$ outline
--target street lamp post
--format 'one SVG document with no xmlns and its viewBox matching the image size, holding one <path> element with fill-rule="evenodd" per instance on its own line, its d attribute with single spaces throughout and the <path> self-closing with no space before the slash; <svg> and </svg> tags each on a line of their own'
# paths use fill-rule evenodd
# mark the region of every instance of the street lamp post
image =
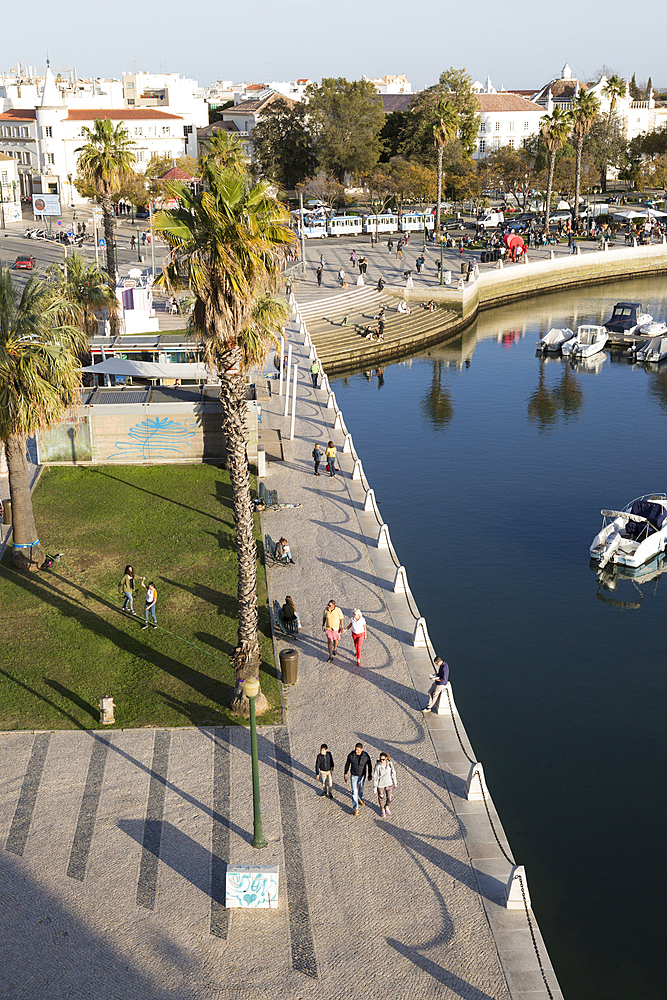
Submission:
<svg viewBox="0 0 667 1000">
<path fill-rule="evenodd" d="M 250 707 L 251 747 L 253 796 L 253 822 L 254 834 L 252 846 L 258 849 L 268 846 L 263 836 L 261 814 L 259 783 L 257 739 L 255 711 L 255 699 L 260 689 L 259 678 L 251 678 L 243 682 L 244 692 L 249 699 Z"/>
<path fill-rule="evenodd" d="M 441 250 L 440 257 L 440 285 L 443 285 L 444 281 L 443 266 L 443 245 L 442 234 L 440 234 L 440 252 Z"/>
</svg>

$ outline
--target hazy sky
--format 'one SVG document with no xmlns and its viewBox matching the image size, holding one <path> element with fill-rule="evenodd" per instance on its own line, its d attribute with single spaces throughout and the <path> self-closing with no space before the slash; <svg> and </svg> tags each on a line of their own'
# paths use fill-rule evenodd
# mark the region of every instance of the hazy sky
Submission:
<svg viewBox="0 0 667 1000">
<path fill-rule="evenodd" d="M 667 71 L 662 71 L 667 23 L 667 8 L 651 5 L 647 23 L 632 27 L 632 8 L 618 0 L 610 0 L 604 5 L 567 0 L 555 5 L 521 2 L 429 0 L 408 3 L 397 0 L 285 0 L 256 0 L 244 3 L 215 0 L 185 0 L 92 2 L 32 0 L 28 13 L 22 4 L 3 0 L 0 10 L 0 69 L 8 70 L 18 62 L 43 68 L 48 50 L 53 70 L 77 69 L 80 76 L 120 77 L 123 71 L 180 72 L 204 85 L 218 79 L 252 82 L 345 76 L 349 79 L 404 72 L 417 90 L 436 82 L 440 72 L 450 66 L 467 69 L 474 79 L 485 80 L 488 73 L 495 87 L 537 89 L 558 74 L 566 60 L 577 78 L 590 78 L 605 64 L 627 79 L 635 72 L 638 84 L 651 75 L 654 85 L 667 87 Z"/>
</svg>

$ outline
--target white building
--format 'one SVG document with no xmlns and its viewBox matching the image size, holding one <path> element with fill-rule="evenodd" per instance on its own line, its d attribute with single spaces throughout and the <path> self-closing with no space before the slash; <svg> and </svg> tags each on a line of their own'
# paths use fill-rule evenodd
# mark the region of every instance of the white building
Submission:
<svg viewBox="0 0 667 1000">
<path fill-rule="evenodd" d="M 544 114 L 544 109 L 532 101 L 517 95 L 484 91 L 477 94 L 480 118 L 476 150 L 472 155 L 475 160 L 482 159 L 490 153 L 504 146 L 518 149 L 524 147 L 527 139 L 539 134 L 539 123 Z"/>
<path fill-rule="evenodd" d="M 200 92 L 196 80 L 183 78 L 178 74 L 151 74 L 146 72 L 122 73 L 122 79 L 123 105 L 127 108 L 155 108 L 174 111 L 178 109 L 179 116 L 185 114 L 192 118 L 196 128 L 205 126 L 208 122 L 208 106 Z"/>
<path fill-rule="evenodd" d="M 410 82 L 404 74 L 398 75 L 386 75 L 382 77 L 372 79 L 364 76 L 363 79 L 373 84 L 377 93 L 381 95 L 408 94 L 412 94 L 412 90 Z"/>
<path fill-rule="evenodd" d="M 22 218 L 20 195 L 20 187 L 18 175 L 18 165 L 15 159 L 4 154 L 0 153 L 0 225 L 3 229 L 10 222 L 20 222 Z"/>
<path fill-rule="evenodd" d="M 153 154 L 175 159 L 187 154 L 197 155 L 196 117 L 187 113 L 176 114 L 152 107 L 133 108 L 83 107 L 77 102 L 65 103 L 51 71 L 48 67 L 39 106 L 32 108 L 8 108 L 0 113 L 0 152 L 14 159 L 17 163 L 22 198 L 26 199 L 34 193 L 59 193 L 62 204 L 76 205 L 84 201 L 74 186 L 77 170 L 77 148 L 86 143 L 84 128 L 93 128 L 95 118 L 103 118 L 124 126 L 133 140 L 137 171 L 143 171 Z"/>
</svg>

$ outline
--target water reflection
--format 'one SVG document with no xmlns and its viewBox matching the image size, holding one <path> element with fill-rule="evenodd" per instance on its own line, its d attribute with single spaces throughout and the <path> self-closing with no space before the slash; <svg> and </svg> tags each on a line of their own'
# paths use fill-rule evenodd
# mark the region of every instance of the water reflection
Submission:
<svg viewBox="0 0 667 1000">
<path fill-rule="evenodd" d="M 591 559 L 590 567 L 598 576 L 598 587 L 595 598 L 613 607 L 625 610 L 635 610 L 640 608 L 646 596 L 651 592 L 655 597 L 660 578 L 665 571 L 665 553 L 659 553 L 653 560 L 636 571 L 610 562 L 600 571 L 598 561 Z M 622 586 L 619 592 L 619 582 Z"/>
<path fill-rule="evenodd" d="M 583 393 L 570 363 L 563 363 L 561 381 L 551 389 L 546 383 L 545 360 L 540 358 L 538 386 L 528 399 L 528 418 L 531 423 L 537 423 L 541 434 L 554 426 L 562 413 L 564 420 L 576 419 L 583 404 Z"/>
<path fill-rule="evenodd" d="M 453 416 L 453 409 L 449 387 L 442 384 L 443 360 L 432 360 L 433 371 L 430 385 L 427 394 L 422 400 L 420 406 L 422 414 L 436 428 L 440 429 L 450 422 Z"/>
<path fill-rule="evenodd" d="M 648 390 L 649 394 L 663 409 L 667 409 L 667 367 L 650 375 Z"/>
</svg>

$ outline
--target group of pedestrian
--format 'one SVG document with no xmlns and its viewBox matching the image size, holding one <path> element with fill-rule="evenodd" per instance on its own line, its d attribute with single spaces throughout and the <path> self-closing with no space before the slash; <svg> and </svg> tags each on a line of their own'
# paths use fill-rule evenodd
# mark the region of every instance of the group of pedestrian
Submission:
<svg viewBox="0 0 667 1000">
<path fill-rule="evenodd" d="M 125 598 L 121 611 L 126 611 L 131 615 L 136 616 L 133 605 L 135 586 L 135 571 L 131 565 L 127 565 L 118 587 L 119 594 Z M 150 581 L 146 584 L 146 576 L 141 576 L 140 583 L 146 591 L 144 614 L 145 622 L 142 628 L 147 629 L 149 625 L 149 613 L 152 619 L 153 627 L 157 629 L 156 609 L 157 591 L 154 582 Z"/>
<path fill-rule="evenodd" d="M 323 458 L 326 458 L 327 466 L 329 477 L 334 477 L 336 472 L 336 464 L 337 448 L 330 439 L 324 452 L 323 452 L 319 442 L 316 442 L 312 451 L 312 456 L 314 463 L 314 475 L 319 477 L 319 468 Z"/>
<path fill-rule="evenodd" d="M 381 817 L 391 816 L 390 804 L 397 785 L 396 770 L 388 752 L 381 752 L 373 768 L 370 756 L 359 741 L 347 757 L 344 770 L 344 781 L 351 784 L 353 807 L 353 815 L 358 816 L 360 807 L 365 804 L 363 797 L 366 779 L 373 781 L 373 790 L 378 799 Z M 321 796 L 333 799 L 333 782 L 334 762 L 333 757 L 326 744 L 322 744 L 315 763 L 315 775 L 322 785 Z"/>
</svg>

